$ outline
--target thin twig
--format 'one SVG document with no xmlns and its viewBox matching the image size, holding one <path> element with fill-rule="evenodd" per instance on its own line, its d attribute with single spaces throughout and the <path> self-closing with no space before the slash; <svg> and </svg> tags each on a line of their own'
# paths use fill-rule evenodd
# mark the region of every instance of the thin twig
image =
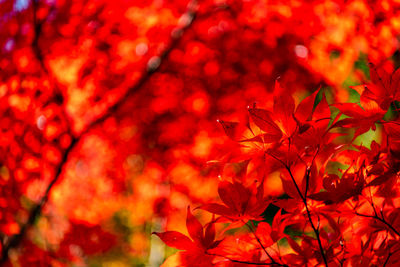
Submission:
<svg viewBox="0 0 400 267">
<path fill-rule="evenodd" d="M 290 167 L 281 160 L 275 156 L 271 154 L 266 152 L 266 153 L 281 163 L 287 171 L 288 171 L 292 181 L 295 186 L 296 190 L 298 193 L 305 206 L 308 219 L 315 234 L 318 242 L 319 247 L 325 266 L 328 267 L 328 264 L 324 251 L 320 237 L 319 230 L 315 226 L 312 219 L 310 210 L 309 210 L 307 202 L 307 197 L 302 194 L 300 189 L 291 171 Z M 308 175 L 309 177 L 310 172 L 308 172 L 306 178 L 307 179 L 309 179 Z M 314 156 L 313 161 L 314 161 L 316 156 L 318 152 L 318 149 L 317 152 Z"/>
<path fill-rule="evenodd" d="M 319 229 L 316 228 L 314 224 L 312 219 L 310 210 L 309 210 L 306 198 L 302 195 L 300 190 L 291 171 L 291 169 L 287 166 L 284 167 L 288 170 L 288 171 L 292 180 L 295 185 L 296 189 L 298 192 L 305 206 L 308 219 L 313 230 L 316 236 L 319 247 L 325 266 L 328 267 L 328 263 L 325 254 L 322 244 L 319 232 Z M 306 177 L 306 179 L 310 179 L 308 178 Z"/>
<path fill-rule="evenodd" d="M 385 267 L 389 261 L 389 260 L 392 255 L 393 254 L 389 252 L 387 257 L 383 265 L 383 267 Z"/>
<path fill-rule="evenodd" d="M 396 235 L 400 237 L 400 232 L 398 231 L 389 223 L 383 218 L 381 218 L 377 215 L 371 215 L 363 214 L 356 212 L 355 213 L 357 216 L 369 218 L 377 220 L 381 222 L 390 228 Z"/>
<path fill-rule="evenodd" d="M 245 224 L 249 229 L 252 233 L 263 250 L 271 261 L 272 264 L 276 264 L 281 266 L 285 266 L 287 265 L 282 265 L 276 262 L 273 258 L 268 252 L 266 248 L 262 243 L 260 239 L 256 233 L 254 229 L 255 229 L 255 227 L 252 221 L 250 221 L 251 225 L 251 226 L 247 223 Z"/>
</svg>

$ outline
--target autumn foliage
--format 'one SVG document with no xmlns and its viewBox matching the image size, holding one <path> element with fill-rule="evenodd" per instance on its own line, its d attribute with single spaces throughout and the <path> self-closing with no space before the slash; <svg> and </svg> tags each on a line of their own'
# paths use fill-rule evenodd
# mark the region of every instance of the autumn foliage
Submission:
<svg viewBox="0 0 400 267">
<path fill-rule="evenodd" d="M 400 52 L 400 2 L 395 0 L 242 1 L 220 0 L 191 1 L 21 0 L 3 0 L 0 6 L 0 266 L 181 266 L 400 266 L 400 189 L 398 183 L 400 164 Z"/>
</svg>

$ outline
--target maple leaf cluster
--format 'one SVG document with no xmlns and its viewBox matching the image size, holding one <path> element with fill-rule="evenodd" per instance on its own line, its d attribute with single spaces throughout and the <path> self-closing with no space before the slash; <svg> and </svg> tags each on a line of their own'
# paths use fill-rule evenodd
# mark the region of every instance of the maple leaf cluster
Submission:
<svg viewBox="0 0 400 267">
<path fill-rule="evenodd" d="M 164 266 L 198 266 L 234 266 L 239 265 L 304 266 L 310 264 L 317 266 L 360 266 L 367 263 L 379 266 L 394 266 L 400 263 L 398 209 L 399 195 L 398 191 L 399 151 L 399 120 L 397 114 L 391 118 L 385 118 L 391 106 L 396 106 L 399 100 L 400 68 L 390 74 L 371 65 L 371 83 L 359 88 L 361 103 L 328 103 L 323 90 L 318 90 L 304 99 L 296 106 L 293 97 L 285 92 L 277 81 L 275 88 L 273 108 L 267 109 L 252 107 L 248 109 L 248 120 L 244 123 L 219 121 L 227 135 L 241 147 L 240 155 L 231 155 L 230 161 L 241 159 L 241 169 L 234 177 L 225 177 L 219 182 L 218 191 L 221 202 L 204 204 L 199 209 L 212 213 L 213 217 L 206 230 L 222 223 L 218 241 L 214 241 L 215 233 L 205 242 L 201 224 L 195 220 L 188 207 L 187 230 L 197 246 L 185 245 L 188 239 L 180 233 L 169 231 L 156 234 L 169 246 L 184 250 L 166 262 Z M 273 172 L 279 172 L 285 198 L 264 195 L 264 187 L 268 187 L 268 176 Z M 353 141 L 371 129 L 376 132 L 380 126 L 380 142 L 374 140 L 369 144 L 357 144 Z M 270 207 L 278 207 L 271 225 L 265 222 Z M 248 177 L 250 163 L 259 171 L 257 180 Z M 236 229 L 233 235 L 227 232 Z M 343 164 L 333 167 L 336 162 Z"/>
<path fill-rule="evenodd" d="M 400 5 L 397 0 L 249 1 L 215 0 L 134 1 L 80 0 L 2 0 L 0 7 L 0 266 L 158 266 L 167 258 L 165 266 L 209 266 L 274 265 L 279 266 L 332 265 L 357 266 L 366 264 L 396 266 L 398 255 L 398 196 L 397 183 L 400 149 L 398 114 L 399 88 L 399 71 L 393 71 L 399 65 Z M 170 257 L 175 251 L 162 243 L 181 251 Z"/>
</svg>

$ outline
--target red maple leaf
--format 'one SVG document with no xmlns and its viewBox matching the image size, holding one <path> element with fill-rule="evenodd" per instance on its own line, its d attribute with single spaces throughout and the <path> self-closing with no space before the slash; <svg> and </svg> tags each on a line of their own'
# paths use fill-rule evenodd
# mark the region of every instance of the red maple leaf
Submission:
<svg viewBox="0 0 400 267">
<path fill-rule="evenodd" d="M 323 179 L 323 185 L 326 191 L 316 193 L 309 196 L 311 199 L 323 201 L 327 204 L 339 203 L 344 201 L 352 197 L 360 195 L 365 186 L 365 181 L 361 171 L 357 173 L 345 174 L 344 173 L 342 178 L 332 174 Z"/>
<path fill-rule="evenodd" d="M 367 85 L 363 86 L 362 92 L 360 93 L 361 97 L 361 101 L 366 101 L 370 100 L 376 102 L 382 110 L 387 110 L 392 102 L 395 100 L 399 100 L 400 74 L 400 67 L 391 73 L 389 73 L 382 67 L 378 67 L 371 63 L 370 64 L 370 73 L 371 83 Z"/>
<path fill-rule="evenodd" d="M 166 245 L 183 251 L 179 252 L 179 259 L 181 262 L 182 266 L 213 266 L 212 261 L 214 256 L 207 254 L 207 250 L 214 248 L 222 241 L 220 240 L 215 240 L 215 230 L 214 221 L 212 221 L 206 225 L 205 230 L 197 219 L 191 212 L 188 206 L 187 212 L 186 227 L 187 227 L 190 238 L 177 231 L 168 231 L 160 233 L 154 232 L 153 234 L 157 235 Z"/>
<path fill-rule="evenodd" d="M 225 181 L 220 181 L 218 188 L 218 193 L 224 205 L 216 203 L 212 203 L 206 204 L 200 207 L 202 209 L 218 215 L 220 215 L 232 221 L 239 221 L 239 225 L 244 224 L 249 220 L 262 220 L 261 215 L 271 201 L 264 197 L 263 182 L 255 190 L 244 186 L 236 181 L 232 183 Z"/>
</svg>

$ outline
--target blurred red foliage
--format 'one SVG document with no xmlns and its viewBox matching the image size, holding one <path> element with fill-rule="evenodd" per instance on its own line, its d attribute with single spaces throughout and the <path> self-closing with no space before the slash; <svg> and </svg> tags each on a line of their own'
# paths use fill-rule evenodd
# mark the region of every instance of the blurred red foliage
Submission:
<svg viewBox="0 0 400 267">
<path fill-rule="evenodd" d="M 384 206 L 391 201 L 396 203 L 396 192 L 388 189 L 396 185 L 398 161 L 380 158 L 399 154 L 397 123 L 374 126 L 377 120 L 397 121 L 397 85 L 389 75 L 381 84 L 377 77 L 384 73 L 391 73 L 399 63 L 400 4 L 397 0 L 249 1 L 214 0 L 198 1 L 121 1 L 5 0 L 0 2 L 0 232 L 2 263 L 14 266 L 54 266 L 112 264 L 124 266 L 157 266 L 171 253 L 151 232 L 161 232 L 172 229 L 186 233 L 185 219 L 187 206 L 206 208 L 220 196 L 226 207 L 251 203 L 264 209 L 264 197 L 271 201 L 285 193 L 300 200 L 288 173 L 283 172 L 279 160 L 288 164 L 298 157 L 309 157 L 320 143 L 327 148 L 314 159 L 319 168 L 309 170 L 299 164 L 289 165 L 296 181 L 303 182 L 306 170 L 316 182 L 309 194 L 310 208 L 321 202 L 355 203 L 348 200 L 373 188 L 378 196 L 392 195 L 382 206 L 381 222 L 387 215 L 395 229 L 395 211 Z M 346 245 L 355 247 L 352 262 L 372 262 L 379 265 L 386 254 L 388 260 L 396 260 L 392 236 L 385 239 L 377 218 L 377 233 L 368 228 L 346 233 Z M 253 261 L 269 261 L 259 248 L 259 242 L 244 229 L 223 240 L 224 255 L 235 261 L 241 250 L 258 251 Z M 314 239 L 302 237 L 304 245 L 298 248 L 294 235 L 287 235 L 288 247 L 288 262 L 303 264 L 306 259 L 315 264 L 322 262 Z M 264 221 L 252 228 L 266 247 L 273 246 L 284 231 L 287 214 L 271 214 L 272 231 Z M 324 211 L 318 219 L 330 229 L 320 233 L 325 241 L 340 246 L 337 228 L 343 227 Z M 234 218 L 261 219 L 243 206 L 235 216 L 215 221 L 209 213 L 201 212 L 198 218 L 202 223 L 215 222 L 218 234 L 222 231 L 220 222 L 227 222 Z M 363 183 L 353 172 L 337 173 L 339 164 L 350 165 L 381 177 Z M 223 188 L 231 186 L 253 197 L 229 202 Z M 300 203 L 280 199 L 276 204 L 287 212 L 304 209 Z M 357 146 L 359 153 L 347 151 L 330 157 L 338 143 Z M 356 136 L 376 129 L 371 146 Z M 369 82 L 368 61 L 375 63 L 368 86 L 347 87 Z M 266 165 L 265 149 L 276 145 L 274 152 Z M 325 133 L 331 109 L 334 121 L 330 126 L 335 132 Z M 294 141 L 286 156 L 285 146 L 277 145 L 283 140 Z M 310 228 L 306 221 L 296 221 L 293 229 Z M 357 156 L 372 164 L 350 163 Z M 355 129 L 356 133 L 349 137 L 339 129 Z M 360 101 L 362 110 L 345 106 Z M 332 251 L 325 251 L 326 255 L 339 257 L 332 244 Z M 260 130 L 256 135 L 247 129 L 250 124 Z M 302 185 L 303 198 L 307 198 L 308 185 Z M 242 141 L 243 129 L 246 147 L 238 146 L 237 141 Z M 237 236 L 238 247 L 231 247 L 231 241 Z M 283 87 L 276 89 L 275 83 L 278 78 Z M 329 164 L 321 170 L 320 164 L 328 160 Z M 361 224 L 372 221 L 369 214 Z M 314 256 L 304 256 L 309 248 Z M 366 234 L 374 235 L 368 244 Z M 228 261 L 222 257 L 217 261 L 224 264 Z M 340 121 L 338 113 L 348 116 Z M 274 131 L 268 132 L 268 125 L 273 125 Z M 322 185 L 326 192 L 318 192 Z M 375 254 L 366 248 L 375 248 Z"/>
</svg>

